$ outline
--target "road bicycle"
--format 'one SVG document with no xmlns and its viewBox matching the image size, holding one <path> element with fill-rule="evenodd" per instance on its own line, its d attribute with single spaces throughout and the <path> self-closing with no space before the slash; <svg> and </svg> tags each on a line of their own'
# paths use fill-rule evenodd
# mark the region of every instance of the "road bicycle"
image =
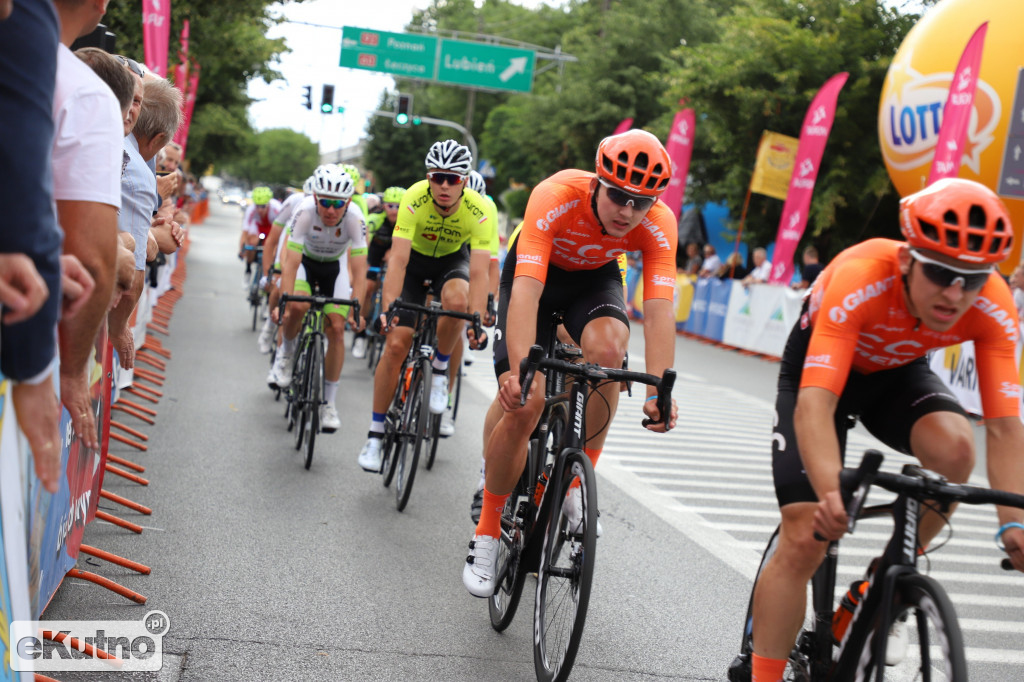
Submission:
<svg viewBox="0 0 1024 682">
<path fill-rule="evenodd" d="M 1024 496 L 1015 493 L 947 482 L 945 478 L 918 465 L 906 464 L 900 474 L 878 471 L 884 456 L 876 450 L 867 450 L 858 468 L 846 468 L 841 472 L 840 483 L 852 533 L 858 519 L 892 515 L 894 530 L 882 556 L 874 562 L 866 589 L 840 641 L 836 641 L 832 629 L 839 543 L 830 542 L 824 561 L 812 579 L 812 612 L 790 655 L 784 679 L 804 682 L 895 679 L 960 682 L 967 679 L 967 667 L 962 636 L 954 607 L 941 585 L 933 578 L 918 572 L 917 563 L 922 551 L 918 539 L 918 519 L 926 508 L 946 516 L 953 503 L 993 504 L 1024 508 Z M 729 682 L 749 682 L 751 671 L 753 590 L 743 627 L 740 653 L 727 670 Z M 895 665 L 886 666 L 886 654 L 890 631 L 895 624 L 908 630 L 909 644 L 907 655 Z M 868 492 L 873 485 L 897 494 L 895 500 L 886 504 L 864 508 Z M 766 547 L 758 572 L 758 578 L 778 545 L 778 528 Z M 1003 568 L 1011 568 L 1008 558 L 1003 560 Z"/>
<path fill-rule="evenodd" d="M 259 284 L 262 277 L 262 266 L 263 244 L 257 246 L 243 245 L 243 251 L 255 251 L 255 258 L 252 264 L 252 274 L 248 288 L 247 300 L 251 308 L 252 316 L 251 329 L 256 332 L 258 320 L 262 320 L 267 313 L 268 295 Z"/>
<path fill-rule="evenodd" d="M 491 626 L 499 632 L 507 628 L 515 616 L 528 572 L 537 574 L 534 616 L 534 666 L 539 681 L 565 680 L 571 672 L 583 633 L 595 563 L 597 511 L 596 480 L 590 458 L 584 453 L 586 401 L 593 390 L 608 382 L 636 382 L 658 387 L 657 406 L 663 418 L 671 413 L 671 393 L 675 380 L 675 370 L 667 369 L 662 376 L 569 361 L 564 350 L 559 351 L 552 331 L 548 354 L 540 345 L 534 345 L 520 366 L 523 405 L 537 369 L 546 371 L 545 408 L 530 441 L 526 466 L 502 512 L 495 593 L 487 600 Z M 570 530 L 561 504 L 572 487 L 579 486 L 583 510 L 581 527 Z"/>
<path fill-rule="evenodd" d="M 456 421 L 458 414 L 460 402 L 463 377 L 465 366 L 468 363 L 466 354 L 464 352 L 461 365 L 452 372 L 452 383 L 450 389 L 452 397 L 450 406 L 452 423 Z M 487 304 L 487 310 L 492 320 L 494 319 L 495 310 L 494 305 L 494 293 L 488 293 Z"/>
<path fill-rule="evenodd" d="M 325 316 L 324 308 L 328 305 L 351 306 L 358 318 L 359 304 L 356 300 L 321 296 L 316 289 L 311 296 L 282 294 L 278 308 L 279 319 L 283 320 L 286 303 L 308 303 L 309 307 L 304 315 L 297 345 L 297 358 L 293 366 L 292 380 L 285 391 L 286 399 L 285 415 L 289 420 L 288 431 L 294 431 L 296 451 L 304 448 L 304 466 L 308 471 L 312 461 L 316 437 L 319 432 L 319 411 L 324 402 L 324 365 L 326 338 L 324 330 Z"/>
<path fill-rule="evenodd" d="M 403 512 L 409 499 L 421 455 L 425 455 L 425 468 L 431 469 L 435 459 L 439 437 L 440 415 L 432 414 L 429 408 L 429 395 L 433 374 L 432 359 L 437 341 L 437 323 L 439 317 L 450 317 L 471 321 L 476 338 L 482 338 L 479 313 L 463 313 L 442 309 L 440 302 L 432 301 L 429 306 L 422 306 L 396 299 L 386 315 L 391 320 L 401 309 L 416 312 L 418 316 L 415 333 L 408 353 L 404 359 L 399 374 L 399 383 L 394 397 L 385 416 L 385 430 L 382 446 L 382 465 L 383 483 L 387 488 L 396 475 L 396 508 Z"/>
<path fill-rule="evenodd" d="M 373 371 L 379 361 L 384 344 L 385 336 L 374 330 L 372 324 L 368 324 L 365 331 L 367 342 L 366 358 L 369 369 Z M 366 318 L 371 322 L 379 318 L 382 312 L 381 305 L 384 279 L 387 269 L 386 262 L 381 267 L 377 286 L 369 303 L 370 315 Z"/>
</svg>

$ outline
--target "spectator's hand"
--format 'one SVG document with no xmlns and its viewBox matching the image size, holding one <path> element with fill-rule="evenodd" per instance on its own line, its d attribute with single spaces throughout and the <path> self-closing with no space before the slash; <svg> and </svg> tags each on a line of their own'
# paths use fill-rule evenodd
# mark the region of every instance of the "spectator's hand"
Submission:
<svg viewBox="0 0 1024 682">
<path fill-rule="evenodd" d="M 112 301 L 111 308 L 116 307 L 119 303 L 122 296 L 130 290 L 133 283 L 135 271 L 135 257 L 133 252 L 123 247 L 118 248 L 116 264 L 114 296 Z"/>
<path fill-rule="evenodd" d="M 4 307 L 3 322 L 12 324 L 26 320 L 35 314 L 42 306 L 50 294 L 48 288 L 33 262 L 27 255 L 16 253 L 0 254 L 0 302 Z"/>
<path fill-rule="evenodd" d="M 159 244 L 151 230 L 147 237 L 147 247 L 146 258 L 147 262 L 153 261 L 158 257 L 159 249 Z"/>
<path fill-rule="evenodd" d="M 176 194 L 178 189 L 179 179 L 177 173 L 172 173 L 168 175 L 157 177 L 157 183 L 158 193 L 162 199 L 166 199 Z"/>
<path fill-rule="evenodd" d="M 62 371 L 60 377 L 61 384 L 60 393 L 61 401 L 70 414 L 74 429 L 84 446 L 96 450 L 99 446 L 94 413 L 89 393 L 89 378 L 87 370 L 79 372 L 67 374 Z"/>
<path fill-rule="evenodd" d="M 77 257 L 71 254 L 63 254 L 61 258 L 62 286 L 62 319 L 71 319 L 79 312 L 91 296 L 95 288 L 95 280 Z"/>
<path fill-rule="evenodd" d="M 0 21 L 4 20 L 8 18 L 12 12 L 13 8 L 13 0 L 0 0 Z"/>
<path fill-rule="evenodd" d="M 185 237 L 185 231 L 178 222 L 172 220 L 171 223 L 170 235 L 179 248 L 184 245 Z"/>
<path fill-rule="evenodd" d="M 61 442 L 59 429 L 60 415 L 60 407 L 50 376 L 38 384 L 16 383 L 12 389 L 12 398 L 18 423 L 29 443 L 33 454 L 36 474 L 48 492 L 56 494 L 60 478 Z"/>
<path fill-rule="evenodd" d="M 119 358 L 121 367 L 126 370 L 132 370 L 134 367 L 134 357 L 135 353 L 134 344 L 133 331 L 131 327 L 126 325 L 123 331 L 111 335 L 111 343 Z"/>
</svg>

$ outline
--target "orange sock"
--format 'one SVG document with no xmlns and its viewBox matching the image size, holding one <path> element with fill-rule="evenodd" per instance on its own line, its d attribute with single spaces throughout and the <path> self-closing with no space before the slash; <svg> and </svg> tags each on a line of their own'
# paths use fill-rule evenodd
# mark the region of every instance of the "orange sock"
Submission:
<svg viewBox="0 0 1024 682">
<path fill-rule="evenodd" d="M 787 662 L 786 660 L 764 658 L 754 653 L 752 656 L 752 671 L 751 682 L 779 682 L 783 676 Z"/>
<path fill-rule="evenodd" d="M 500 523 L 502 511 L 510 494 L 501 495 L 493 494 L 485 488 L 483 494 L 483 500 L 480 518 L 476 530 L 476 535 L 485 535 L 496 538 L 500 536 Z"/>
<path fill-rule="evenodd" d="M 596 468 L 597 461 L 602 451 L 600 448 L 594 448 L 584 447 L 584 452 L 591 461 L 592 466 Z M 569 488 L 574 488 L 579 487 L 580 484 L 579 479 L 575 479 Z"/>
</svg>

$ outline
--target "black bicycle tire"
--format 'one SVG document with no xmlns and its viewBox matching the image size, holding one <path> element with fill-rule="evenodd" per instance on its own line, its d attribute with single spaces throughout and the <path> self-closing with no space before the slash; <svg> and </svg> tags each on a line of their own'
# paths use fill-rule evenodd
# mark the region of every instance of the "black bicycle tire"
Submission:
<svg viewBox="0 0 1024 682">
<path fill-rule="evenodd" d="M 259 304 L 250 300 L 250 306 L 252 310 L 252 315 L 251 330 L 256 332 L 257 324 L 257 320 L 259 308 Z"/>
<path fill-rule="evenodd" d="M 551 504 L 551 515 L 545 530 L 537 581 L 534 623 L 534 656 L 537 679 L 542 682 L 564 682 L 571 672 L 583 633 L 595 566 L 597 506 L 596 480 L 591 462 L 581 451 L 575 450 L 567 453 L 559 463 L 562 470 L 559 484 Z M 546 599 L 551 590 L 561 586 L 552 584 L 552 567 L 564 547 L 574 545 L 562 539 L 565 522 L 560 501 L 569 492 L 571 481 L 579 476 L 584 513 L 582 549 L 574 554 L 573 568 L 578 577 L 577 583 L 566 586 L 575 591 L 575 609 L 565 645 L 556 659 L 549 658 L 547 640 L 549 629 L 545 622 L 549 609 Z"/>
<path fill-rule="evenodd" d="M 396 510 L 403 511 L 407 505 L 414 482 L 422 443 L 422 438 L 420 429 L 423 410 L 429 411 L 429 384 L 424 369 L 429 372 L 429 364 L 427 360 L 418 361 L 414 369 L 406 399 L 402 428 L 403 436 L 397 463 L 396 481 Z"/>
<path fill-rule="evenodd" d="M 967 680 L 967 666 L 963 639 L 955 609 L 946 592 L 934 578 L 915 573 L 899 576 L 895 587 L 896 598 L 888 621 L 879 629 L 879 618 L 869 625 L 870 631 L 864 631 L 863 642 L 859 647 L 853 642 L 848 642 L 846 647 L 854 647 L 852 651 L 864 651 L 864 647 L 872 647 L 868 655 L 859 654 L 856 667 L 847 677 L 851 680 L 861 678 L 866 682 L 877 679 L 874 675 L 876 664 L 875 638 L 882 637 L 878 652 L 884 657 L 890 629 L 902 613 L 909 609 L 914 609 L 915 617 L 907 622 L 908 628 L 920 627 L 922 618 L 938 617 L 930 623 L 942 630 L 944 644 L 937 649 L 946 655 L 945 678 L 948 682 L 962 682 Z M 927 651 L 916 658 L 905 659 L 904 663 L 909 665 L 926 655 L 930 655 L 927 637 L 923 642 L 919 632 L 915 642 L 908 645 L 908 654 L 917 646 Z M 891 677 L 892 668 L 887 667 L 886 677 Z M 855 630 L 862 630 L 854 623 Z M 851 637 L 860 633 L 852 632 Z"/>
<path fill-rule="evenodd" d="M 306 367 L 308 360 L 308 342 L 301 338 L 299 339 L 300 346 L 299 355 L 296 361 L 289 387 L 289 399 L 292 404 L 292 414 L 295 421 L 295 447 L 297 451 L 301 450 L 304 440 L 306 424 L 305 419 L 305 410 L 309 407 L 303 403 L 303 382 L 306 372 Z"/>
<path fill-rule="evenodd" d="M 397 468 L 397 461 L 402 441 L 401 429 L 404 412 L 404 379 L 406 366 L 404 362 L 399 372 L 399 384 L 396 388 L 395 395 L 385 417 L 385 433 L 382 445 L 382 482 L 385 487 L 389 487 Z"/>
<path fill-rule="evenodd" d="M 523 517 L 518 517 L 519 499 L 530 492 L 535 474 L 528 457 L 528 462 L 512 493 L 507 500 L 501 516 L 501 527 L 503 535 L 500 540 L 497 562 L 499 576 L 505 575 L 497 582 L 495 592 L 488 600 L 488 610 L 492 628 L 498 632 L 502 632 L 511 624 L 517 611 L 528 571 L 526 566 L 519 565 L 526 542 L 527 530 L 523 521 L 533 518 L 536 513 L 536 508 L 532 501 L 528 504 Z M 530 440 L 531 454 L 536 446 L 536 440 Z M 506 568 L 503 564 L 508 561 L 513 562 Z"/>
<path fill-rule="evenodd" d="M 309 368 L 306 381 L 307 405 L 306 417 L 307 429 L 305 448 L 306 448 L 304 466 L 308 471 L 312 462 L 316 438 L 319 431 L 319 409 L 324 382 L 324 359 L 323 342 L 320 337 L 314 337 L 311 346 Z"/>
<path fill-rule="evenodd" d="M 385 487 L 389 487 L 395 473 L 398 454 L 398 449 L 401 437 L 393 431 L 386 431 L 382 441 L 382 482 Z"/>
<path fill-rule="evenodd" d="M 452 421 L 454 422 L 457 418 L 460 401 L 463 369 L 461 365 L 455 369 L 454 376 L 455 382 L 452 399 Z"/>
<path fill-rule="evenodd" d="M 429 421 L 430 443 L 426 454 L 425 467 L 428 471 L 432 469 L 436 456 L 438 446 L 440 439 L 440 432 L 439 434 L 441 415 L 437 415 L 431 414 Z"/>
</svg>

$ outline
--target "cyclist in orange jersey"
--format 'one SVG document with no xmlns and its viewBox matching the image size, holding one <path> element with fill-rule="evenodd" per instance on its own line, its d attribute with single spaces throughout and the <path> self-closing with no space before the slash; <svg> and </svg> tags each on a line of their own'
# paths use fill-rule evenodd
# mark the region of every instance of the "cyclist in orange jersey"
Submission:
<svg viewBox="0 0 1024 682">
<path fill-rule="evenodd" d="M 956 398 L 930 369 L 924 355 L 930 350 L 968 341 L 974 341 L 986 430 L 988 478 L 993 487 L 1024 494 L 1024 429 L 1018 412 L 1021 392 L 1015 361 L 1018 327 L 1012 295 L 994 266 L 1009 255 L 1013 234 L 1007 210 L 995 193 L 977 182 L 946 178 L 900 201 L 900 223 L 905 242 L 876 238 L 844 250 L 814 282 L 800 319 L 791 332 L 781 361 L 772 447 L 774 481 L 782 518 L 778 549 L 764 569 L 755 589 L 753 612 L 753 679 L 760 682 L 780 680 L 805 614 L 806 585 L 824 557 L 828 540 L 838 540 L 846 532 L 847 516 L 838 488 L 846 435 L 854 416 L 888 446 L 918 458 L 923 465 L 955 482 L 965 482 L 973 469 L 975 455 L 971 424 Z M 1024 571 L 1024 510 L 999 507 L 999 537 L 1015 567 Z M 919 524 L 919 544 L 926 547 L 945 523 L 938 514 L 926 511 Z M 888 659 L 895 664 L 907 648 L 899 625 L 891 632 Z"/>
<path fill-rule="evenodd" d="M 530 195 L 521 233 L 508 252 L 501 278 L 494 355 L 500 390 L 487 418 L 495 425 L 485 446 L 486 473 L 483 506 L 462 576 L 469 593 L 482 598 L 494 593 L 500 514 L 524 467 L 529 437 L 544 408 L 544 377 L 537 372 L 525 407 L 520 407 L 519 365 L 533 343 L 546 344 L 553 311 L 563 311 L 565 328 L 583 352 L 586 361 L 612 367 L 621 366 L 628 345 L 629 329 L 617 259 L 619 253 L 637 250 L 643 252 L 645 285 L 644 321 L 646 372 L 659 375 L 673 364 L 675 344 L 674 296 L 677 225 L 673 212 L 657 200 L 671 180 L 671 162 L 659 140 L 646 131 L 635 130 L 603 139 L 597 150 L 596 173 L 574 170 L 561 171 L 539 184 Z M 611 384 L 599 388 L 602 399 L 590 400 L 587 410 L 587 453 L 595 464 L 619 399 L 619 385 Z M 577 488 L 562 502 L 571 524 L 579 525 L 583 511 Z M 654 420 L 660 417 L 655 403 L 656 389 L 650 387 L 643 411 Z M 662 432 L 675 425 L 675 405 L 666 423 L 647 427 Z"/>
</svg>

